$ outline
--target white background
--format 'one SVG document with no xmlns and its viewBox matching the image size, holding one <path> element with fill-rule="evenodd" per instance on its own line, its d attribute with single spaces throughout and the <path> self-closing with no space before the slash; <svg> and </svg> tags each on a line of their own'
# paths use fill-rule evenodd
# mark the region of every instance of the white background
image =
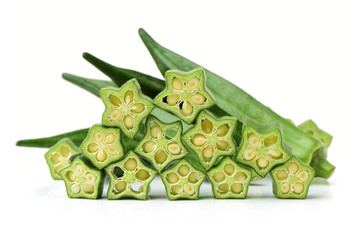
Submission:
<svg viewBox="0 0 360 240">
<path fill-rule="evenodd" d="M 61 1 L 50 3 L 46 1 L 16 2 L 1 7 L 1 22 L 3 26 L 1 37 L 1 81 L 2 85 L 1 104 L 2 131 L 1 164 L 1 234 L 11 239 L 21 237 L 61 239 L 67 238 L 138 239 L 162 238 L 181 239 L 188 238 L 231 239 L 261 238 L 274 239 L 330 239 L 359 236 L 357 223 L 351 217 L 359 214 L 359 160 L 357 139 L 359 114 L 359 41 L 359 1 L 186 1 L 182 0 L 176 4 L 169 1 L 103 1 L 102 5 L 91 1 Z M 266 179 L 250 186 L 248 198 L 244 200 L 213 200 L 209 183 L 201 187 L 201 200 L 171 202 L 166 199 L 163 187 L 157 178 L 153 183 L 149 201 L 108 201 L 104 198 L 97 201 L 68 199 L 62 181 L 52 181 L 43 156 L 45 149 L 16 148 L 14 143 L 19 139 L 47 136 L 90 126 L 101 121 L 103 105 L 99 99 L 61 79 L 61 73 L 66 72 L 93 78 L 107 78 L 81 58 L 82 52 L 87 51 L 115 65 L 144 72 L 157 77 L 161 76 L 137 33 L 138 27 L 143 27 L 161 44 L 189 58 L 231 81 L 283 116 L 291 119 L 297 124 L 310 118 L 334 137 L 327 159 L 338 167 L 329 181 L 318 180 L 312 185 L 307 200 L 279 200 L 272 195 L 270 181 Z"/>
</svg>

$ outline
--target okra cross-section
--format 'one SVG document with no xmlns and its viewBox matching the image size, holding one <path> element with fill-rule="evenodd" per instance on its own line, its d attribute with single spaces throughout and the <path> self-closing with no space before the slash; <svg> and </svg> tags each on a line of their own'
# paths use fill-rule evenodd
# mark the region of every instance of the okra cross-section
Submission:
<svg viewBox="0 0 360 240">
<path fill-rule="evenodd" d="M 248 188 L 252 178 L 251 170 L 246 169 L 240 166 L 233 160 L 229 157 L 225 157 L 218 165 L 214 167 L 209 171 L 207 173 L 208 179 L 211 181 L 213 193 L 215 198 L 219 199 L 232 198 L 245 198 L 247 195 Z"/>
<path fill-rule="evenodd" d="M 82 157 L 77 157 L 72 161 L 71 165 L 63 169 L 60 174 L 65 183 L 67 193 L 68 197 L 73 198 L 83 198 L 96 199 L 101 197 L 102 193 L 105 174 L 103 172 L 92 167 L 87 162 L 87 160 Z"/>
<path fill-rule="evenodd" d="M 330 145 L 332 140 L 332 136 L 328 133 L 319 128 L 314 121 L 310 120 L 307 120 L 299 125 L 298 127 L 304 131 L 318 139 L 322 142 L 323 142 L 327 149 Z"/>
<path fill-rule="evenodd" d="M 171 162 L 174 160 L 182 158 L 188 154 L 188 152 L 184 146 L 181 141 L 182 127 L 181 122 L 179 121 L 172 123 L 167 124 L 162 122 L 155 117 L 150 115 L 146 122 L 146 132 L 144 138 L 140 142 L 136 148 L 135 152 L 149 160 L 157 171 L 160 172 Z"/>
<path fill-rule="evenodd" d="M 237 155 L 237 161 L 254 169 L 261 177 L 265 177 L 268 172 L 274 167 L 279 164 L 283 163 L 290 159 L 290 155 L 289 154 L 290 150 L 283 142 L 281 127 L 276 123 L 268 125 L 260 125 L 248 119 L 243 126 L 242 135 L 242 140 L 240 145 L 240 149 Z"/>
<path fill-rule="evenodd" d="M 315 172 L 312 168 L 306 165 L 299 161 L 296 157 L 292 157 L 289 161 L 282 165 L 273 169 L 271 172 L 271 174 L 273 181 L 273 191 L 276 197 L 281 198 L 297 198 L 302 199 L 306 198 L 310 184 L 314 178 Z"/>
<path fill-rule="evenodd" d="M 196 69 L 190 72 L 172 71 L 167 71 L 165 75 L 166 83 L 166 89 L 158 95 L 154 100 L 155 105 L 172 113 L 179 117 L 180 119 L 189 124 L 193 122 L 199 112 L 203 109 L 208 108 L 215 103 L 213 97 L 209 94 L 205 84 L 206 82 L 206 77 L 203 69 Z"/>
<path fill-rule="evenodd" d="M 119 127 L 126 136 L 133 138 L 138 131 L 141 121 L 151 112 L 154 107 L 154 105 L 150 99 L 142 94 L 138 83 L 137 83 L 136 79 L 132 79 L 123 85 L 120 89 L 114 88 L 104 88 L 100 90 L 101 98 L 105 105 L 105 110 L 102 116 L 102 124 L 105 126 L 114 127 Z"/>
<path fill-rule="evenodd" d="M 229 117 L 218 119 L 216 119 L 209 114 L 205 111 L 202 111 L 197 118 L 195 126 L 184 134 L 182 138 L 187 146 L 193 150 L 197 155 L 200 162 L 205 169 L 208 170 L 211 168 L 219 157 L 224 156 L 234 155 L 236 151 L 235 143 L 232 137 L 236 124 L 236 120 Z"/>
<path fill-rule="evenodd" d="M 171 168 L 161 173 L 160 175 L 164 184 L 166 189 L 166 193 L 169 200 L 185 199 L 189 199 L 194 200 L 198 198 L 200 186 L 204 180 L 206 176 L 203 172 L 195 168 L 186 160 L 181 160 L 180 162 Z"/>
<path fill-rule="evenodd" d="M 71 162 L 70 157 L 75 154 L 80 152 L 79 151 L 77 147 L 76 147 L 70 139 L 63 139 L 58 142 L 46 152 L 45 157 L 48 166 L 50 171 L 51 177 L 55 180 L 60 180 L 62 179 L 59 173 L 62 169 L 68 166 Z"/>
<path fill-rule="evenodd" d="M 148 195 L 149 189 L 149 185 L 156 175 L 156 171 L 148 167 L 143 164 L 138 156 L 131 150 L 124 159 L 118 162 L 112 164 L 105 168 L 106 173 L 110 177 L 110 181 L 107 196 L 108 199 L 135 198 L 135 199 L 146 200 Z"/>
<path fill-rule="evenodd" d="M 90 160 L 93 165 L 99 169 L 101 169 L 105 167 L 111 163 L 117 161 L 123 157 L 124 153 L 123 148 L 121 144 L 120 129 L 118 128 L 113 128 L 103 127 L 99 125 L 94 125 L 89 131 L 87 136 L 80 147 L 81 152 Z"/>
</svg>

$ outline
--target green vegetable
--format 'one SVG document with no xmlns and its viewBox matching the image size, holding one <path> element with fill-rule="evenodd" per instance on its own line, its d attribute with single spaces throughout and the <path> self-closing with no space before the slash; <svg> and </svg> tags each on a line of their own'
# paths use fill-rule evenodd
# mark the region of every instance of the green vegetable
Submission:
<svg viewBox="0 0 360 240">
<path fill-rule="evenodd" d="M 67 193 L 68 197 L 73 198 L 82 198 L 97 199 L 101 197 L 103 189 L 104 178 L 105 174 L 103 172 L 96 169 L 91 166 L 84 157 L 77 157 L 72 161 L 71 165 L 67 167 L 60 171 L 60 175 L 65 183 Z"/>
<path fill-rule="evenodd" d="M 67 139 L 63 139 L 58 142 L 47 151 L 45 155 L 45 158 L 50 171 L 51 177 L 55 180 L 60 180 L 62 179 L 59 173 L 62 169 L 68 166 L 71 162 L 70 157 L 75 154 L 79 152 L 78 148 L 73 144 L 71 140 Z"/>
<path fill-rule="evenodd" d="M 80 147 L 81 152 L 88 158 L 93 165 L 99 169 L 101 169 L 105 167 L 111 163 L 117 161 L 123 157 L 124 153 L 123 148 L 121 144 L 121 140 L 120 129 L 116 128 L 111 128 L 103 127 L 99 125 L 94 125 L 89 131 L 88 135 Z"/>
<path fill-rule="evenodd" d="M 182 160 L 171 168 L 161 173 L 160 175 L 166 189 L 166 193 L 169 200 L 190 199 L 194 200 L 198 198 L 199 194 L 199 190 L 200 186 L 205 179 L 206 175 L 201 171 L 197 169 L 191 164 L 186 160 Z"/>
<path fill-rule="evenodd" d="M 261 125 L 251 120 L 247 120 L 243 126 L 242 133 L 243 134 L 242 141 L 236 160 L 241 163 L 250 167 L 256 171 L 261 177 L 265 177 L 268 172 L 275 166 L 283 163 L 289 160 L 292 157 L 287 153 L 292 151 L 283 143 L 282 130 L 278 123 L 276 123 L 265 125 Z"/>
<path fill-rule="evenodd" d="M 324 144 L 326 148 L 329 148 L 330 145 L 332 140 L 332 136 L 328 133 L 320 129 L 313 120 L 307 120 L 299 125 L 298 127 L 307 133 L 311 135 L 320 140 Z"/>
<path fill-rule="evenodd" d="M 203 69 L 196 69 L 189 72 L 171 71 L 167 71 L 165 75 L 166 83 L 166 89 L 157 96 L 154 100 L 155 105 L 174 114 L 186 123 L 191 124 L 202 109 L 208 108 L 214 104 L 214 100 L 208 92 L 205 86 L 206 78 Z"/>
<path fill-rule="evenodd" d="M 179 120 L 176 122 L 167 124 L 162 122 L 155 117 L 150 115 L 146 122 L 146 132 L 144 138 L 140 142 L 134 151 L 151 162 L 155 169 L 160 172 L 171 162 L 178 159 L 185 157 L 188 153 L 188 152 L 181 142 L 182 126 Z"/>
<path fill-rule="evenodd" d="M 108 200 L 109 199 L 133 198 L 141 200 L 146 200 L 149 192 L 149 186 L 150 182 L 154 179 L 156 175 L 156 171 L 146 166 L 141 162 L 139 157 L 132 151 L 130 151 L 123 160 L 112 164 L 105 168 L 106 173 L 110 177 L 110 181 L 107 196 Z"/>
<path fill-rule="evenodd" d="M 286 144 L 290 146 L 294 155 L 299 157 L 304 164 L 310 164 L 313 157 L 319 157 L 313 154 L 322 147 L 322 146 L 320 141 L 306 134 L 301 130 L 280 116 L 235 85 L 215 74 L 205 69 L 205 71 L 207 78 L 207 86 L 215 98 L 216 100 L 216 104 L 226 112 L 235 117 L 241 122 L 244 122 L 248 118 L 253 119 L 261 124 L 265 124 L 275 122 L 279 122 L 282 126 L 284 135 L 283 136 Z M 140 29 L 139 34 L 156 63 L 161 73 L 165 75 L 166 71 L 173 69 L 177 69 L 183 71 L 188 71 L 201 66 L 163 47 L 156 42 L 142 29 Z"/>
<path fill-rule="evenodd" d="M 315 172 L 312 168 L 306 165 L 299 161 L 296 157 L 292 157 L 292 158 L 284 164 L 280 166 L 275 168 L 271 171 L 271 175 L 273 180 L 273 191 L 276 197 L 281 198 L 295 198 L 302 199 L 306 198 L 310 184 L 314 178 Z"/>
<path fill-rule="evenodd" d="M 202 111 L 196 120 L 195 126 L 184 134 L 182 138 L 186 145 L 195 152 L 200 162 L 205 169 L 208 170 L 213 166 L 218 158 L 223 156 L 227 156 L 234 155 L 236 151 L 236 147 L 233 138 L 232 140 L 233 133 L 235 129 L 236 124 L 236 120 L 232 118 L 228 117 L 224 117 L 220 119 L 216 119 L 207 112 L 206 111 Z"/>
<path fill-rule="evenodd" d="M 131 138 L 133 138 L 138 131 L 142 120 L 147 117 L 154 107 L 154 106 L 151 100 L 141 94 L 140 87 L 137 82 L 136 79 L 132 79 L 125 84 L 119 89 L 113 88 L 104 88 L 100 90 L 101 98 L 105 105 L 105 110 L 102 117 L 102 124 L 105 126 L 114 127 L 119 127 L 122 131 L 125 134 Z"/>
<path fill-rule="evenodd" d="M 211 181 L 213 193 L 215 198 L 219 199 L 230 198 L 244 198 L 246 197 L 249 185 L 252 179 L 251 171 L 240 166 L 233 160 L 229 157 L 226 157 L 216 166 L 211 169 L 207 174 L 208 178 Z"/>
</svg>

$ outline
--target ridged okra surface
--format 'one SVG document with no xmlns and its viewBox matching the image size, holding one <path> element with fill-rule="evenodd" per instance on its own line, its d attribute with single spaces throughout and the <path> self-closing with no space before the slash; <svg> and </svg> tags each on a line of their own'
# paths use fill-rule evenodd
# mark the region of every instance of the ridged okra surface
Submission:
<svg viewBox="0 0 360 240">
<path fill-rule="evenodd" d="M 140 142 L 134 151 L 151 162 L 155 169 L 160 173 L 168 164 L 174 160 L 182 158 L 188 154 L 187 150 L 181 142 L 182 126 L 180 121 L 175 122 L 167 124 L 162 122 L 155 117 L 150 115 L 146 122 L 146 132 L 144 138 Z"/>
<path fill-rule="evenodd" d="M 133 138 L 138 131 L 142 120 L 149 115 L 149 113 L 153 110 L 154 106 L 151 100 L 147 97 L 141 94 L 140 86 L 135 79 L 130 80 L 119 89 L 115 88 L 105 88 L 100 90 L 101 98 L 105 106 L 105 110 L 102 116 L 102 123 L 104 126 L 115 127 L 119 127 L 126 136 Z"/>
<path fill-rule="evenodd" d="M 245 198 L 247 195 L 248 188 L 252 178 L 251 170 L 246 169 L 240 166 L 233 160 L 229 157 L 225 157 L 218 165 L 214 167 L 209 171 L 207 173 L 208 179 L 211 181 L 213 193 L 215 198 L 219 199 L 236 198 Z"/>
<path fill-rule="evenodd" d="M 105 174 L 101 171 L 94 168 L 89 164 L 88 164 L 87 160 L 82 157 L 77 157 L 72 161 L 71 165 L 63 169 L 60 174 L 65 183 L 67 193 L 68 197 L 73 198 L 83 198 L 96 199 L 101 197 L 102 193 Z"/>
<path fill-rule="evenodd" d="M 142 200 L 146 200 L 149 192 L 149 185 L 156 175 L 156 171 L 148 167 L 143 164 L 138 156 L 132 151 L 130 151 L 123 160 L 112 164 L 105 168 L 106 173 L 110 178 L 109 188 L 108 189 L 107 198 L 112 200 L 116 199 L 129 198 L 133 198 Z"/>
<path fill-rule="evenodd" d="M 164 184 L 166 189 L 166 193 L 169 200 L 187 199 L 194 200 L 198 198 L 200 186 L 205 179 L 206 176 L 205 173 L 195 168 L 186 160 L 182 160 L 171 168 L 161 173 L 161 178 Z"/>
<path fill-rule="evenodd" d="M 206 77 L 203 69 L 199 68 L 189 72 L 183 72 L 174 70 L 168 71 L 165 73 L 166 86 L 165 90 L 158 95 L 154 100 L 155 105 L 174 114 L 180 118 L 180 119 L 189 124 L 193 122 L 197 115 L 201 110 L 209 107 L 215 104 L 213 97 L 209 94 L 205 84 L 206 82 Z"/>
<path fill-rule="evenodd" d="M 62 179 L 59 173 L 62 169 L 70 165 L 71 162 L 70 157 L 75 154 L 80 152 L 79 151 L 77 147 L 76 147 L 70 139 L 63 139 L 58 142 L 47 151 L 45 155 L 45 158 L 50 171 L 51 177 L 55 180 L 60 180 Z"/>
<path fill-rule="evenodd" d="M 207 111 L 202 111 L 199 115 L 193 128 L 188 130 L 183 136 L 182 138 L 185 144 L 195 152 L 197 156 L 199 161 L 206 170 L 209 170 L 214 164 L 219 157 L 224 156 L 234 155 L 236 151 L 236 147 L 233 138 L 232 138 L 236 123 L 236 120 L 229 117 L 226 118 L 216 119 L 210 115 Z"/>
<path fill-rule="evenodd" d="M 319 128 L 314 121 L 310 120 L 307 120 L 299 125 L 298 127 L 307 133 L 313 136 L 323 142 L 326 148 L 329 148 L 330 145 L 332 140 L 332 136 L 328 133 Z"/>
<path fill-rule="evenodd" d="M 265 177 L 268 172 L 275 166 L 283 163 L 290 159 L 290 154 L 289 156 L 290 149 L 283 143 L 282 132 L 279 124 L 276 123 L 268 125 L 260 125 L 251 120 L 247 120 L 243 126 L 242 135 L 242 140 L 240 145 L 240 149 L 237 155 L 237 161 L 254 169 L 261 177 Z"/>
<path fill-rule="evenodd" d="M 115 128 L 105 127 L 98 125 L 94 125 L 89 131 L 87 136 L 80 147 L 81 152 L 90 160 L 93 165 L 99 169 L 102 169 L 113 162 L 117 161 L 123 157 L 124 153 L 123 148 L 121 143 L 120 128 Z"/>
<path fill-rule="evenodd" d="M 276 197 L 281 198 L 295 198 L 302 199 L 306 198 L 308 191 L 310 185 L 315 175 L 315 171 L 310 167 L 306 165 L 299 161 L 296 157 L 292 157 L 292 159 L 288 161 L 284 164 L 280 166 L 275 168 L 271 171 L 271 175 L 273 180 L 273 191 Z"/>
</svg>

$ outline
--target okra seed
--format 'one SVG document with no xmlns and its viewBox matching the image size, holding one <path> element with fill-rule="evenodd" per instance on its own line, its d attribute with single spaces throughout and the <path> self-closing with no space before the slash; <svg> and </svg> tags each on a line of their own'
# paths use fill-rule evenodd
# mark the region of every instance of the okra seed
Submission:
<svg viewBox="0 0 360 240">
<path fill-rule="evenodd" d="M 68 179 L 72 182 L 74 182 L 76 179 L 76 174 L 72 171 L 67 172 L 67 175 L 66 175 Z"/>
<path fill-rule="evenodd" d="M 178 94 L 171 94 L 167 96 L 166 100 L 169 105 L 172 106 L 174 105 L 179 101 L 180 97 Z"/>
<path fill-rule="evenodd" d="M 137 161 L 133 158 L 129 158 L 124 164 L 124 168 L 129 171 L 134 171 L 137 167 Z"/>
<path fill-rule="evenodd" d="M 261 168 L 265 168 L 269 165 L 269 161 L 265 158 L 261 157 L 259 158 L 258 158 L 256 162 L 259 167 Z"/>
<path fill-rule="evenodd" d="M 79 183 L 75 183 L 70 186 L 70 191 L 75 194 L 79 193 L 81 188 L 81 187 Z"/>
<path fill-rule="evenodd" d="M 217 171 L 219 172 L 214 173 L 212 177 L 215 181 L 219 183 L 225 180 L 225 174 L 221 171 Z"/>
<path fill-rule="evenodd" d="M 70 149 L 68 147 L 64 146 L 62 146 L 62 148 L 61 146 L 59 151 L 61 155 L 61 156 L 65 158 L 66 157 L 70 154 Z"/>
<path fill-rule="evenodd" d="M 267 137 L 264 139 L 264 145 L 267 147 L 274 145 L 277 141 L 277 136 L 273 135 L 271 135 Z"/>
<path fill-rule="evenodd" d="M 144 111 L 145 109 L 145 105 L 142 103 L 136 103 L 131 107 L 131 111 L 134 113 L 137 113 L 138 114 Z"/>
<path fill-rule="evenodd" d="M 114 95 L 110 95 L 109 98 L 110 96 L 110 100 L 109 100 L 111 104 L 117 107 L 119 107 L 121 105 L 121 101 L 118 97 Z"/>
<path fill-rule="evenodd" d="M 187 165 L 183 164 L 184 165 L 181 165 L 178 169 L 179 174 L 184 177 L 185 176 L 187 176 L 190 171 L 190 169 Z"/>
<path fill-rule="evenodd" d="M 213 146 L 209 145 L 203 149 L 202 152 L 202 156 L 206 159 L 211 159 L 213 155 Z"/>
<path fill-rule="evenodd" d="M 157 164 L 163 164 L 167 159 L 167 155 L 164 151 L 160 149 L 161 150 L 159 150 L 155 153 L 154 158 Z"/>
<path fill-rule="evenodd" d="M 107 151 L 110 155 L 113 155 L 117 154 L 118 151 L 117 147 L 113 146 L 115 145 L 110 145 L 109 147 L 108 145 L 106 149 Z"/>
<path fill-rule="evenodd" d="M 291 187 L 290 184 L 291 183 L 285 182 L 281 184 L 280 187 L 280 191 L 283 193 L 288 193 L 289 192 Z"/>
<path fill-rule="evenodd" d="M 297 176 L 299 180 L 304 181 L 308 179 L 309 173 L 307 171 L 303 170 L 299 172 Z"/>
<path fill-rule="evenodd" d="M 107 153 L 103 150 L 99 150 L 95 155 L 96 160 L 100 162 L 102 162 L 106 160 L 107 158 Z"/>
<path fill-rule="evenodd" d="M 120 182 L 116 183 L 115 187 L 116 191 L 120 192 L 119 193 L 123 192 L 126 188 L 127 184 L 125 181 L 118 181 Z"/>
<path fill-rule="evenodd" d="M 121 111 L 119 109 L 116 109 L 112 110 L 109 114 L 109 119 L 112 121 L 116 121 L 120 120 L 121 116 Z"/>
<path fill-rule="evenodd" d="M 191 102 L 197 105 L 200 105 L 204 103 L 205 101 L 205 96 L 199 93 L 195 94 L 190 97 Z"/>
<path fill-rule="evenodd" d="M 227 125 L 226 124 L 222 124 L 224 125 L 219 126 L 217 130 L 216 131 L 216 135 L 219 137 L 223 137 L 228 133 L 229 129 Z"/>
<path fill-rule="evenodd" d="M 193 185 L 191 184 L 185 184 L 184 187 L 184 191 L 186 194 L 191 196 L 192 195 L 195 193 L 195 189 Z"/>
<path fill-rule="evenodd" d="M 83 175 L 85 171 L 83 167 L 79 164 L 77 166 L 76 164 L 75 171 L 76 172 L 78 176 L 82 176 Z"/>
<path fill-rule="evenodd" d="M 299 169 L 298 165 L 294 162 L 292 162 L 288 164 L 287 169 L 290 174 L 295 174 Z"/>
<path fill-rule="evenodd" d="M 252 134 L 249 138 L 249 142 L 251 146 L 256 147 L 258 147 L 260 144 L 261 143 L 259 138 L 257 136 L 253 135 Z"/>
<path fill-rule="evenodd" d="M 107 134 L 105 138 L 105 142 L 108 144 L 111 144 L 115 142 L 115 137 L 116 139 L 115 134 L 111 133 L 110 133 L 108 134 Z"/>
<path fill-rule="evenodd" d="M 145 186 L 141 185 L 138 190 L 139 192 L 143 192 L 144 191 L 144 187 Z"/>
<path fill-rule="evenodd" d="M 230 163 L 226 163 L 228 164 L 225 164 L 224 168 L 224 172 L 228 175 L 230 176 L 234 173 L 235 169 L 233 165 Z"/>
<path fill-rule="evenodd" d="M 58 153 L 53 153 L 51 156 L 51 162 L 54 164 L 60 163 L 61 159 L 60 154 Z"/>
<path fill-rule="evenodd" d="M 184 115 L 188 115 L 192 114 L 193 110 L 193 108 L 191 104 L 187 101 L 186 100 L 183 104 L 182 108 L 182 112 Z"/>
<path fill-rule="evenodd" d="M 169 173 L 168 173 L 166 177 L 167 181 L 171 184 L 177 183 L 179 180 L 179 178 L 177 174 L 173 172 Z"/>
<path fill-rule="evenodd" d="M 293 189 L 294 193 L 299 194 L 303 192 L 304 190 L 304 184 L 300 182 L 296 182 L 293 186 Z"/>
<path fill-rule="evenodd" d="M 171 192 L 176 195 L 177 194 L 179 194 L 183 192 L 183 187 L 181 185 L 177 184 L 178 185 L 173 185 L 171 188 Z"/>
<path fill-rule="evenodd" d="M 196 172 L 191 172 L 189 176 L 188 177 L 188 181 L 191 183 L 195 183 L 199 181 L 200 177 L 198 173 Z"/>
<path fill-rule="evenodd" d="M 85 176 L 86 181 L 90 183 L 94 183 L 96 181 L 97 177 L 95 174 L 89 172 L 89 174 L 88 172 Z"/>
<path fill-rule="evenodd" d="M 180 79 L 176 78 L 175 77 L 172 81 L 171 86 L 172 84 L 172 86 L 175 90 L 179 90 L 179 91 L 183 89 L 184 88 L 184 84 L 183 83 Z"/>
<path fill-rule="evenodd" d="M 192 140 L 192 142 L 194 145 L 199 147 L 204 145 L 206 141 L 206 137 L 202 134 L 199 133 L 195 134 Z"/>
<path fill-rule="evenodd" d="M 201 124 L 202 131 L 206 133 L 206 134 L 210 134 L 211 133 L 213 129 L 213 125 L 211 121 L 207 119 L 206 119 L 202 121 Z"/>
<path fill-rule="evenodd" d="M 160 137 L 162 133 L 162 129 L 157 125 L 153 127 L 150 129 L 150 135 L 154 138 L 158 138 Z"/>
<path fill-rule="evenodd" d="M 82 187 L 83 191 L 88 194 L 90 194 L 94 193 L 94 186 L 91 184 L 84 184 Z"/>
<path fill-rule="evenodd" d="M 247 175 L 243 172 L 237 172 L 234 177 L 235 181 L 242 182 L 243 182 L 247 179 Z"/>
<path fill-rule="evenodd" d="M 65 167 L 61 164 L 60 164 L 56 166 L 54 170 L 56 174 L 60 174 L 58 173 Z"/>
<path fill-rule="evenodd" d="M 193 78 L 191 79 L 187 82 L 187 86 L 188 90 L 192 91 L 193 90 L 197 88 L 198 88 L 199 84 L 199 80 L 197 78 Z"/>
<path fill-rule="evenodd" d="M 124 119 L 124 124 L 127 129 L 129 129 L 133 128 L 134 124 L 134 120 L 132 116 L 131 115 L 127 115 Z"/>
<path fill-rule="evenodd" d="M 221 193 L 225 193 L 229 191 L 229 187 L 228 183 L 222 183 L 218 185 L 218 189 Z"/>
<path fill-rule="evenodd" d="M 227 150 L 228 146 L 229 146 L 228 142 L 227 142 L 223 140 L 218 140 L 216 143 L 217 149 L 224 151 Z"/>
<path fill-rule="evenodd" d="M 240 183 L 233 183 L 230 188 L 231 192 L 235 193 L 233 194 L 238 194 L 242 192 L 243 190 L 243 185 Z"/>
<path fill-rule="evenodd" d="M 153 141 L 149 140 L 145 142 L 143 146 L 144 151 L 147 153 L 153 152 L 155 145 L 155 143 Z"/>
<path fill-rule="evenodd" d="M 181 152 L 181 148 L 179 144 L 175 143 L 170 143 L 167 147 L 168 151 L 173 155 L 177 155 Z"/>
<path fill-rule="evenodd" d="M 132 102 L 134 98 L 134 92 L 130 90 L 129 90 L 125 92 L 124 96 L 124 100 L 126 104 L 128 104 Z"/>
<path fill-rule="evenodd" d="M 283 180 L 287 179 L 288 175 L 284 170 L 279 170 L 278 172 L 277 170 L 276 176 L 279 180 Z"/>
<path fill-rule="evenodd" d="M 275 148 L 274 148 L 270 150 L 268 154 L 270 157 L 277 159 L 281 158 L 283 155 L 283 154 L 279 149 Z"/>
<path fill-rule="evenodd" d="M 249 161 L 255 158 L 256 156 L 256 152 L 254 150 L 250 149 L 246 149 L 243 154 L 243 158 L 248 161 Z"/>
<path fill-rule="evenodd" d="M 149 178 L 150 176 L 149 172 L 148 171 L 143 169 L 138 169 L 140 170 L 136 173 L 135 177 L 136 175 L 136 178 L 143 181 Z"/>
<path fill-rule="evenodd" d="M 99 149 L 99 144 L 97 143 L 90 143 L 87 148 L 90 153 L 93 153 L 98 151 Z"/>
<path fill-rule="evenodd" d="M 100 132 L 96 132 L 94 136 L 95 140 L 99 143 L 103 142 L 104 138 L 104 134 Z"/>
</svg>

